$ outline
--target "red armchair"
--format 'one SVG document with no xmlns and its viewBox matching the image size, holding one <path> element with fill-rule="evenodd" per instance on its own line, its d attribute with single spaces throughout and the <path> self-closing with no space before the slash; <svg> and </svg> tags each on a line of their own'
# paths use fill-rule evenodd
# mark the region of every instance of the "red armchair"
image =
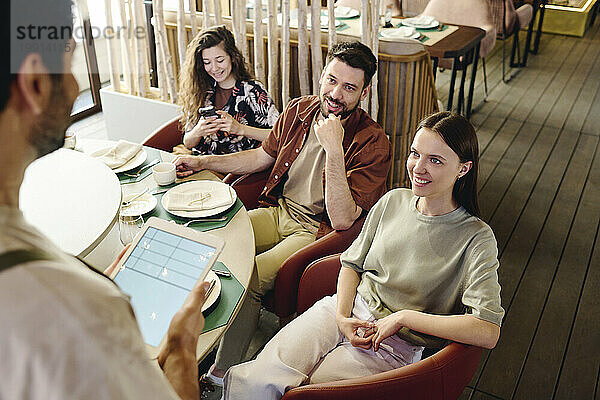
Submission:
<svg viewBox="0 0 600 400">
<path fill-rule="evenodd" d="M 174 147 L 182 143 L 183 137 L 183 132 L 180 128 L 179 121 L 179 117 L 176 117 L 161 126 L 143 140 L 142 145 L 156 148 L 163 151 L 172 152 Z"/>
<path fill-rule="evenodd" d="M 391 399 L 404 398 L 413 400 L 458 399 L 475 372 L 481 359 L 481 348 L 457 343 L 451 343 L 440 351 L 416 363 L 404 367 L 370 376 L 320 384 L 311 384 L 292 389 L 283 396 L 282 400 L 326 400 Z M 297 311 L 299 315 L 322 297 L 335 293 L 337 277 L 341 265 L 338 254 L 318 260 L 307 267 L 303 274 L 299 285 Z"/>
</svg>

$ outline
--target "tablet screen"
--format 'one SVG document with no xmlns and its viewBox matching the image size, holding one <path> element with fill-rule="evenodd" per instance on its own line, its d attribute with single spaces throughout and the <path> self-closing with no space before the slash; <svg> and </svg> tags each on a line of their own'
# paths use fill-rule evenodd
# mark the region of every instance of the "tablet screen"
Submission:
<svg viewBox="0 0 600 400">
<path fill-rule="evenodd" d="M 125 293 L 131 296 L 131 303 L 136 315 L 145 342 L 157 347 L 166 333 L 171 320 L 176 311 L 181 307 L 189 293 L 206 268 L 211 266 L 216 248 L 211 246 L 152 227 L 148 228 L 124 263 L 114 280 Z"/>
</svg>

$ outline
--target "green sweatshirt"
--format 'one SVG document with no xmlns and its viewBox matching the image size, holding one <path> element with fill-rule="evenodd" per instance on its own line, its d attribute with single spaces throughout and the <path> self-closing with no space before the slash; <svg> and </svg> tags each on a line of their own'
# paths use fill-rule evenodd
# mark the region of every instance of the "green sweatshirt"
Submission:
<svg viewBox="0 0 600 400">
<path fill-rule="evenodd" d="M 497 271 L 499 266 L 497 244 L 491 228 L 484 222 L 472 216 L 462 207 L 442 216 L 425 216 L 416 209 L 417 197 L 408 189 L 395 189 L 384 195 L 370 211 L 359 236 L 341 256 L 342 265 L 356 270 L 362 276 L 357 291 L 366 300 L 373 315 L 378 319 L 400 310 L 407 309 L 440 315 L 469 314 L 500 326 L 504 313 L 501 303 Z M 414 344 L 429 347 L 442 347 L 444 340 L 403 328 L 397 333 L 401 338 Z"/>
</svg>

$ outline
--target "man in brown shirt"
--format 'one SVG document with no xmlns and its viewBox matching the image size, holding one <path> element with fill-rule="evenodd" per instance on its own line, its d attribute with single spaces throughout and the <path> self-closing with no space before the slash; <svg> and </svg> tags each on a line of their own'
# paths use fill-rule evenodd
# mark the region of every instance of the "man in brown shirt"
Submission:
<svg viewBox="0 0 600 400">
<path fill-rule="evenodd" d="M 257 325 L 261 297 L 272 287 L 278 270 L 287 257 L 329 231 L 348 229 L 363 212 L 367 212 L 386 190 L 386 179 L 391 160 L 390 144 L 382 128 L 359 107 L 360 103 L 369 93 L 371 79 L 376 70 L 377 60 L 369 48 L 358 42 L 342 42 L 330 49 L 325 67 L 321 75 L 319 96 L 306 96 L 292 100 L 277 121 L 271 132 L 260 148 L 219 156 L 182 156 L 176 160 L 178 176 L 184 177 L 204 168 L 223 173 L 247 174 L 273 168 L 259 200 L 261 208 L 250 211 L 257 251 L 255 276 L 251 279 L 249 294 L 232 326 L 225 335 L 219 348 L 216 361 L 208 376 L 217 382 L 229 367 L 241 361 Z"/>
</svg>

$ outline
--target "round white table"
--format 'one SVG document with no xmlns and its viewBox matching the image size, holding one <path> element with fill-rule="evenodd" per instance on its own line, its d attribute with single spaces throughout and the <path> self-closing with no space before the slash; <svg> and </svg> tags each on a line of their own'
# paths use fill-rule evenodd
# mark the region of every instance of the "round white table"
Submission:
<svg viewBox="0 0 600 400">
<path fill-rule="evenodd" d="M 72 150 L 60 149 L 35 161 L 27 168 L 20 192 L 20 207 L 27 221 L 37 228 L 64 251 L 76 256 L 84 257 L 102 241 L 116 222 L 121 200 L 121 189 L 118 179 L 109 167 L 85 154 Z"/>
</svg>

